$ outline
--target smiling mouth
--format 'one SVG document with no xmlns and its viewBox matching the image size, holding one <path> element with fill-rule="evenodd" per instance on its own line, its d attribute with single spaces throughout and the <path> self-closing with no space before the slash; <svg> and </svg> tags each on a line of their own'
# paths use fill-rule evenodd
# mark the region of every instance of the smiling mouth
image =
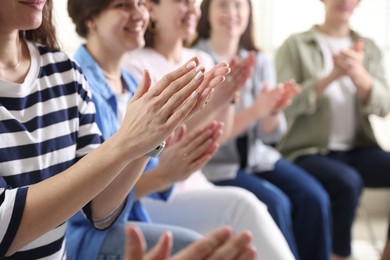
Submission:
<svg viewBox="0 0 390 260">
<path fill-rule="evenodd" d="M 42 1 L 42 0 L 40 1 L 18 1 L 19 3 L 30 7 L 37 10 L 42 10 L 44 6 L 46 1 Z"/>
</svg>

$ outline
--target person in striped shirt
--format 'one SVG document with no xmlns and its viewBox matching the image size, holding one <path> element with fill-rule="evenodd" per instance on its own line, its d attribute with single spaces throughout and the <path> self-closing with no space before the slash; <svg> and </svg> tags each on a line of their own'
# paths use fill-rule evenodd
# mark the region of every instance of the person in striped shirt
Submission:
<svg viewBox="0 0 390 260">
<path fill-rule="evenodd" d="M 195 81 L 197 59 L 192 59 L 159 82 L 149 92 L 150 80 L 147 73 L 129 105 L 121 127 L 117 133 L 103 143 L 100 132 L 95 122 L 95 110 L 87 83 L 78 65 L 58 49 L 54 27 L 51 21 L 52 0 L 4 0 L 0 9 L 0 228 L 0 259 L 65 259 L 64 240 L 67 219 L 82 208 L 85 216 L 92 223 L 103 228 L 108 227 L 118 220 L 119 214 L 131 205 L 132 199 L 128 194 L 140 175 L 134 174 L 142 171 L 148 158 L 145 154 L 157 147 L 185 118 L 204 105 L 206 89 L 202 84 L 203 76 Z M 224 245 L 230 236 L 221 236 L 220 245 Z M 240 247 L 245 247 L 251 240 L 247 239 Z"/>
</svg>

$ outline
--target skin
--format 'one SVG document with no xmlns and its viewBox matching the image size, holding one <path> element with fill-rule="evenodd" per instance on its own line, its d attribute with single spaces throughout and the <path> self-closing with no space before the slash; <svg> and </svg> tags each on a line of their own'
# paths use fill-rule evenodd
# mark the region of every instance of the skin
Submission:
<svg viewBox="0 0 390 260">
<path fill-rule="evenodd" d="M 123 198 L 138 178 L 128 173 L 128 169 L 134 164 L 138 167 L 146 160 L 143 155 L 155 147 L 168 137 L 177 126 L 181 124 L 186 117 L 203 106 L 204 101 L 210 90 L 201 84 L 208 79 L 202 76 L 198 80 L 194 79 L 197 72 L 189 64 L 198 65 L 199 61 L 195 58 L 190 61 L 165 77 L 150 90 L 150 77 L 147 71 L 132 100 L 128 105 L 125 117 L 120 130 L 113 136 L 94 151 L 82 158 L 79 162 L 63 172 L 41 182 L 30 186 L 27 196 L 25 206 L 18 231 L 6 255 L 11 255 L 23 246 L 64 222 L 91 200 L 93 204 L 93 216 L 98 218 L 106 215 L 123 203 Z M 41 25 L 42 19 L 42 9 L 45 3 L 33 4 L 26 2 L 8 0 L 3 2 L 0 12 L 0 64 L 13 64 L 17 59 L 20 49 L 22 54 L 22 58 L 18 67 L 7 71 L 7 77 L 0 75 L 2 79 L 15 82 L 23 81 L 30 64 L 29 55 L 24 41 L 18 38 L 19 30 L 34 29 Z M 118 195 L 113 199 L 106 196 L 107 192 L 118 185 L 118 179 L 128 177 L 127 187 L 120 191 L 123 195 Z"/>
<path fill-rule="evenodd" d="M 184 41 L 193 36 L 196 30 L 196 25 L 200 16 L 200 9 L 196 1 L 192 0 L 185 1 L 161 0 L 159 4 L 149 1 L 148 8 L 150 12 L 151 19 L 155 22 L 156 26 L 154 30 L 155 45 L 151 47 L 161 54 L 171 63 L 176 64 L 180 59 L 184 46 Z M 230 134 L 233 122 L 231 118 L 234 113 L 234 109 L 230 104 L 236 93 L 244 87 L 244 82 L 248 79 L 252 72 L 255 60 L 253 56 L 244 60 L 229 63 L 232 71 L 230 75 L 235 73 L 239 75 L 239 78 L 233 77 L 228 77 L 236 82 L 227 82 L 223 83 L 218 87 L 210 100 L 204 110 L 185 122 L 190 132 L 213 120 L 224 121 L 223 135 L 220 142 L 224 142 Z M 166 34 L 167 30 L 172 33 Z"/>
<path fill-rule="evenodd" d="M 145 254 L 145 244 L 139 230 L 134 226 L 126 226 L 126 240 L 125 259 L 128 260 L 132 259 L 149 260 L 184 260 L 188 259 L 199 260 L 213 260 L 222 259 L 231 260 L 235 259 L 240 260 L 255 259 L 256 253 L 255 249 L 249 245 L 251 238 L 250 232 L 243 232 L 233 236 L 230 228 L 224 227 L 215 230 L 207 235 L 202 239 L 192 244 L 171 257 L 170 256 L 170 252 L 172 245 L 172 235 L 168 233 L 163 234 L 155 247 Z"/>
<path fill-rule="evenodd" d="M 100 14 L 88 21 L 89 32 L 86 45 L 88 50 L 102 68 L 112 75 L 120 75 L 121 62 L 127 52 L 144 46 L 143 33 L 147 25 L 148 13 L 142 1 L 132 0 L 125 1 L 121 0 L 115 0 Z M 153 192 L 164 190 L 176 182 L 184 179 L 207 162 L 218 148 L 217 141 L 221 134 L 222 123 L 212 122 L 199 130 L 188 133 L 185 125 L 181 125 L 176 131 L 171 134 L 167 140 L 167 147 L 160 159 L 159 166 L 147 174 L 142 175 L 143 167 L 136 168 L 127 166 L 132 175 L 140 178 L 135 186 L 136 194 L 136 199 L 140 198 Z M 250 245 L 251 237 L 247 232 L 233 237 L 229 229 L 217 231 L 178 253 L 173 259 L 195 259 L 199 257 L 198 249 L 204 247 L 208 249 L 201 259 L 211 259 L 215 256 L 219 256 L 225 259 L 254 259 L 255 252 Z M 172 236 L 167 233 L 162 236 L 159 243 L 148 253 L 144 253 L 144 244 L 142 236 L 133 226 L 126 231 L 129 238 L 126 249 L 127 259 L 169 259 L 172 240 Z M 230 71 L 224 63 L 213 68 L 210 72 L 206 73 L 200 87 L 206 88 L 215 87 L 221 82 L 221 77 Z M 123 183 L 129 182 L 129 174 L 125 174 L 116 180 L 116 187 L 106 193 L 111 195 L 110 200 L 122 189 Z M 112 90 L 117 92 L 124 91 L 123 81 L 108 80 L 108 83 Z M 171 100 L 167 100 L 167 105 L 163 102 L 154 103 L 151 108 L 155 109 L 169 105 Z M 142 107 L 141 103 L 137 108 L 138 113 L 148 112 L 150 107 Z M 178 87 L 175 99 L 182 100 L 182 91 Z M 149 91 L 153 95 L 161 91 L 157 85 Z M 206 102 L 210 98 L 203 94 L 202 102 Z M 181 154 L 188 154 L 184 159 Z M 162 81 L 169 80 L 165 76 Z M 162 129 L 155 128 L 158 132 Z M 174 166 L 171 161 L 175 161 Z"/>
<path fill-rule="evenodd" d="M 368 101 L 371 93 L 373 80 L 371 76 L 363 66 L 364 52 L 364 43 L 361 41 L 356 41 L 352 47 L 339 53 L 333 55 L 334 67 L 330 74 L 318 80 L 317 85 L 317 98 L 321 97 L 325 90 L 333 81 L 338 79 L 343 76 L 349 76 L 356 88 L 358 99 L 364 104 Z M 360 2 L 360 0 L 345 0 L 341 1 L 331 0 L 322 0 L 325 11 L 325 20 L 322 24 L 318 26 L 318 30 L 334 37 L 347 37 L 350 32 L 349 22 L 354 11 Z M 390 259 L 390 241 L 387 241 L 381 258 L 383 260 Z M 344 260 L 349 258 L 333 254 L 333 260 Z"/>
<path fill-rule="evenodd" d="M 372 77 L 363 66 L 364 50 L 364 43 L 361 41 L 357 41 L 351 48 L 333 55 L 334 67 L 330 74 L 320 79 L 317 83 L 317 98 L 321 97 L 326 88 L 335 80 L 343 76 L 349 76 L 356 87 L 357 94 L 362 103 L 365 104 L 369 99 L 372 87 Z M 326 14 L 324 23 L 318 26 L 319 30 L 333 37 L 344 37 L 348 36 L 350 32 L 349 21 L 355 9 L 358 5 L 360 1 L 358 0 L 345 0 L 341 1 L 329 0 L 322 0 L 324 5 Z"/>
<path fill-rule="evenodd" d="M 209 14 L 204 14 L 208 17 L 211 29 L 210 32 L 210 42 L 213 49 L 223 60 L 228 60 L 235 56 L 239 49 L 240 44 L 240 40 L 249 24 L 250 6 L 247 0 L 214 0 L 210 2 Z M 232 139 L 238 136 L 254 122 L 258 120 L 263 120 L 262 130 L 265 134 L 274 131 L 278 126 L 280 119 L 280 112 L 290 104 L 292 99 L 299 91 L 299 89 L 292 80 L 271 89 L 265 81 L 264 87 L 253 105 L 236 113 L 234 120 L 234 127 L 230 134 L 230 138 Z"/>
</svg>

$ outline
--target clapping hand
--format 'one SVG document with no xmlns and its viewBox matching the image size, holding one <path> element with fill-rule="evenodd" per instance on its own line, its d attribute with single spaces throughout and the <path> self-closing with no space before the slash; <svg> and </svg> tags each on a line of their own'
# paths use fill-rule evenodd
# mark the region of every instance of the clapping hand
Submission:
<svg viewBox="0 0 390 260">
<path fill-rule="evenodd" d="M 190 174 L 204 166 L 216 152 L 218 147 L 218 140 L 222 133 L 222 124 L 214 121 L 210 123 L 206 126 L 198 130 L 188 133 L 185 125 L 181 125 L 167 140 L 167 146 L 160 158 L 159 165 L 159 171 L 161 180 L 167 183 L 167 187 L 178 181 L 181 181 L 187 178 Z"/>
<path fill-rule="evenodd" d="M 140 83 L 138 88 L 128 106 L 125 117 L 119 130 L 115 136 L 118 150 L 124 151 L 123 160 L 130 152 L 135 158 L 140 157 L 157 146 L 170 135 L 181 122 L 194 111 L 203 107 L 208 95 L 211 91 L 212 87 L 218 85 L 223 78 L 228 69 L 226 64 L 217 66 L 205 77 L 203 70 L 198 70 L 199 60 L 195 57 L 176 70 L 164 76 L 154 87 L 149 90 L 151 83 L 149 72 L 145 71 L 144 77 Z M 201 85 L 204 80 L 209 83 Z"/>
<path fill-rule="evenodd" d="M 141 233 L 135 226 L 128 225 L 125 229 L 126 239 L 124 260 L 185 260 L 189 259 L 194 260 L 215 260 L 219 259 L 230 260 L 251 260 L 256 258 L 256 250 L 250 245 L 252 238 L 248 232 L 243 232 L 233 236 L 231 228 L 223 227 L 215 230 L 207 235 L 203 238 L 191 244 L 173 256 L 170 256 L 172 244 L 172 235 L 168 232 L 163 234 L 160 238 L 158 242 L 149 252 L 145 253 L 145 242 Z"/>
<path fill-rule="evenodd" d="M 300 92 L 300 88 L 297 85 L 292 79 L 284 83 L 280 83 L 274 88 L 270 90 L 269 84 L 266 82 L 263 83 L 263 87 L 259 95 L 257 96 L 255 104 L 257 114 L 257 118 L 261 119 L 271 115 L 279 112 L 283 110 L 291 104 L 294 96 Z"/>
</svg>

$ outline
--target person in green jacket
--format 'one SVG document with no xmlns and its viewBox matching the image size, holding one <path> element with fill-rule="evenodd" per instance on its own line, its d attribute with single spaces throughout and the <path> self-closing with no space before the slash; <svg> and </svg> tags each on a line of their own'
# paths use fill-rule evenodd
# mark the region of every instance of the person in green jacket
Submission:
<svg viewBox="0 0 390 260">
<path fill-rule="evenodd" d="M 322 24 L 314 26 L 308 31 L 290 36 L 277 51 L 275 62 L 278 80 L 282 82 L 293 77 L 301 88 L 301 93 L 297 95 L 292 104 L 285 110 L 288 123 L 288 131 L 277 147 L 283 154 L 316 177 L 323 185 L 328 192 L 331 199 L 333 222 L 333 259 L 346 259 L 351 253 L 351 229 L 363 187 L 378 188 L 390 188 L 390 153 L 383 151 L 377 143 L 369 119 L 369 115 L 386 116 L 390 110 L 390 88 L 385 79 L 380 50 L 373 41 L 360 35 L 351 29 L 349 22 L 354 10 L 359 5 L 360 0 L 321 0 L 325 8 L 325 19 Z M 381 259 L 390 259 L 390 228 L 387 242 Z"/>
</svg>

